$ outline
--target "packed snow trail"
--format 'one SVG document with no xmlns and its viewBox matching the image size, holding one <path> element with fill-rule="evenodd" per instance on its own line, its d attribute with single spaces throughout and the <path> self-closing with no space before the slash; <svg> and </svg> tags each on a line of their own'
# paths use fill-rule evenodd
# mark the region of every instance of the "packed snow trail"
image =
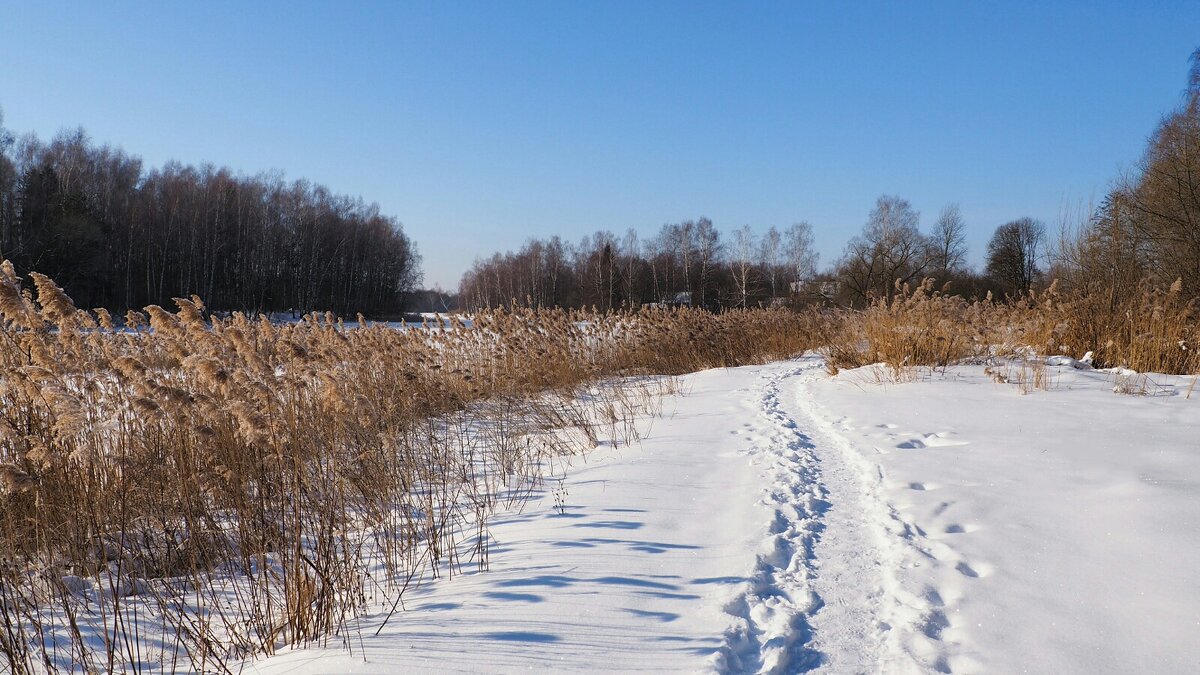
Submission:
<svg viewBox="0 0 1200 675">
<path fill-rule="evenodd" d="M 808 369 L 803 368 L 764 372 L 754 391 L 745 431 L 753 444 L 746 450 L 765 478 L 763 504 L 771 510 L 770 523 L 747 588 L 725 608 L 737 621 L 727 633 L 724 647 L 714 659 L 714 667 L 724 672 L 786 672 L 810 669 L 821 663 L 821 655 L 808 647 L 812 636 L 812 616 L 822 607 L 822 600 L 812 587 L 814 549 L 824 525 L 823 516 L 829 507 L 813 445 L 781 406 L 780 386 Z"/>
<path fill-rule="evenodd" d="M 948 672 L 941 632 L 946 620 L 937 592 L 929 589 L 913 593 L 900 577 L 905 570 L 921 566 L 923 533 L 911 526 L 886 500 L 883 471 L 850 443 L 840 429 L 825 417 L 808 385 L 817 379 L 810 377 L 796 383 L 791 402 L 797 418 L 803 419 L 814 444 L 821 450 L 822 474 L 831 506 L 825 516 L 827 533 L 816 550 L 814 590 L 826 599 L 826 609 L 817 615 L 812 649 L 826 658 L 817 671 L 833 673 L 871 673 Z"/>
</svg>

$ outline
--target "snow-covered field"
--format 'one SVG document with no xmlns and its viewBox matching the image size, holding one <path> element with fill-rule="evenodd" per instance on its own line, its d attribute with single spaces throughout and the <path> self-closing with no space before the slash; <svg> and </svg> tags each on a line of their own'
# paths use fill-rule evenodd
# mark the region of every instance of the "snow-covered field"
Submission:
<svg viewBox="0 0 1200 675">
<path fill-rule="evenodd" d="M 1128 375 L 1048 366 L 1049 389 L 1022 394 L 1018 385 L 999 383 L 980 366 L 963 366 L 903 384 L 881 383 L 871 368 L 827 376 L 818 358 L 702 373 L 680 378 L 684 394 L 667 399 L 662 418 L 644 420 L 646 437 L 631 448 L 598 447 L 524 507 L 494 520 L 490 570 L 433 581 L 406 595 L 403 612 L 366 617 L 346 648 L 304 649 L 245 664 L 249 673 L 590 671 L 889 672 L 1185 673 L 1200 670 L 1200 390 L 1190 392 L 1191 378 L 1156 377 L 1136 384 L 1149 395 L 1113 393 L 1130 382 Z"/>
</svg>

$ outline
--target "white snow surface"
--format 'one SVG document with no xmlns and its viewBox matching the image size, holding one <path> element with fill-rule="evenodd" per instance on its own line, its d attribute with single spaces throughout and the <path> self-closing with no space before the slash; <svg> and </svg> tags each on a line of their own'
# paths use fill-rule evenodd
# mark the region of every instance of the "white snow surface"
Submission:
<svg viewBox="0 0 1200 675">
<path fill-rule="evenodd" d="M 1047 366 L 1052 387 L 1022 395 L 1018 386 L 993 382 L 981 366 L 964 366 L 902 384 L 882 383 L 870 368 L 828 376 L 819 357 L 698 373 L 680 378 L 683 394 L 667 399 L 662 417 L 643 421 L 644 439 L 631 447 L 598 447 L 518 512 L 502 513 L 492 521 L 490 569 L 427 582 L 404 596 L 404 611 L 367 615 L 343 647 L 299 649 L 244 664 L 246 673 L 309 673 L 649 671 L 659 672 L 986 673 L 1188 673 L 1200 670 L 1200 389 L 1190 392 L 1191 379 L 1151 376 L 1132 390 L 1154 395 L 1114 394 L 1114 380 L 1128 374 L 1077 369 L 1073 363 Z"/>
</svg>

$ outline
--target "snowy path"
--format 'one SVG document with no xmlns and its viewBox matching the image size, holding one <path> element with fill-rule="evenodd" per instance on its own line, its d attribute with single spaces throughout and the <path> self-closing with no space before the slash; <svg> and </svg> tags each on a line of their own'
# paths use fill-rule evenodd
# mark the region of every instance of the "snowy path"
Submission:
<svg viewBox="0 0 1200 675">
<path fill-rule="evenodd" d="M 864 479 L 870 468 L 844 444 L 842 439 L 823 426 L 806 401 L 805 383 L 825 376 L 822 362 L 808 358 L 795 367 L 766 369 L 754 398 L 756 417 L 766 429 L 756 434 L 750 453 L 765 481 L 762 502 L 772 510 L 768 534 L 759 553 L 751 586 L 729 609 L 740 620 L 729 633 L 718 669 L 729 672 L 801 672 L 813 670 L 840 673 L 873 672 L 906 663 L 914 665 L 885 638 L 895 619 L 882 613 L 896 601 L 888 595 L 896 586 L 887 580 L 887 571 L 900 554 L 882 523 L 887 520 L 885 507 Z"/>
<path fill-rule="evenodd" d="M 819 614 L 813 649 L 825 658 L 818 671 L 833 673 L 870 673 L 947 672 L 941 630 L 945 623 L 941 597 L 933 587 L 913 593 L 900 578 L 906 570 L 922 565 L 921 531 L 908 523 L 886 499 L 883 473 L 878 465 L 868 460 L 820 410 L 808 385 L 810 378 L 801 383 L 793 399 L 823 451 L 824 480 L 829 490 L 831 506 L 826 518 L 829 532 L 817 550 L 816 565 L 819 572 L 815 588 L 827 602 L 827 610 Z"/>
<path fill-rule="evenodd" d="M 818 668 L 836 672 L 873 671 L 886 654 L 877 613 L 882 591 L 880 529 L 863 528 L 870 498 L 853 467 L 816 432 L 800 399 L 802 383 L 825 375 L 820 360 L 809 360 L 699 373 L 681 379 L 686 394 L 671 401 L 646 438 L 637 447 L 601 450 L 569 470 L 561 488 L 551 480 L 545 493 L 519 513 L 498 517 L 492 529 L 491 570 L 427 584 L 406 598 L 406 611 L 391 617 L 379 636 L 372 635 L 383 616 L 367 617 L 350 653 L 338 649 L 293 651 L 251 666 L 262 672 L 514 671 L 527 669 L 633 671 L 800 672 Z"/>
<path fill-rule="evenodd" d="M 716 665 L 724 672 L 796 672 L 859 673 L 946 670 L 940 637 L 945 620 L 936 592 L 909 593 L 897 578 L 899 570 L 916 565 L 922 551 L 919 537 L 885 501 L 878 467 L 856 450 L 815 405 L 807 384 L 826 378 L 823 362 L 809 357 L 790 367 L 765 367 L 754 401 L 763 432 L 755 433 L 750 455 L 759 467 L 765 485 L 762 503 L 772 509 L 769 530 L 756 561 L 755 573 L 747 592 L 728 608 L 740 620 L 727 635 L 726 646 Z"/>
<path fill-rule="evenodd" d="M 386 612 L 366 617 L 348 644 L 298 650 L 246 665 L 249 672 L 680 672 L 761 673 L 1194 672 L 1200 667 L 1200 586 L 1193 571 L 1200 540 L 1200 399 L 1116 397 L 1100 375 L 1061 374 L 1062 390 L 1024 397 L 970 367 L 927 382 L 881 387 L 865 371 L 828 378 L 818 358 L 686 375 L 642 442 L 626 448 L 599 447 L 518 512 L 494 519 L 490 570 L 429 582 L 405 596 L 405 608 L 380 628 Z"/>
</svg>

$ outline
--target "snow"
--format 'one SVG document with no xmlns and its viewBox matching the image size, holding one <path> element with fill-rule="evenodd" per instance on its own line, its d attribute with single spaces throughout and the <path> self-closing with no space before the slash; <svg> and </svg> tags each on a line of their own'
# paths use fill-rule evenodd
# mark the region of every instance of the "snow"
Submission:
<svg viewBox="0 0 1200 675">
<path fill-rule="evenodd" d="M 1083 359 L 1077 360 L 1069 356 L 1062 355 L 1050 356 L 1045 359 L 1045 365 L 1052 366 L 1069 366 L 1078 369 L 1087 369 L 1091 368 L 1091 352 Z"/>
</svg>

